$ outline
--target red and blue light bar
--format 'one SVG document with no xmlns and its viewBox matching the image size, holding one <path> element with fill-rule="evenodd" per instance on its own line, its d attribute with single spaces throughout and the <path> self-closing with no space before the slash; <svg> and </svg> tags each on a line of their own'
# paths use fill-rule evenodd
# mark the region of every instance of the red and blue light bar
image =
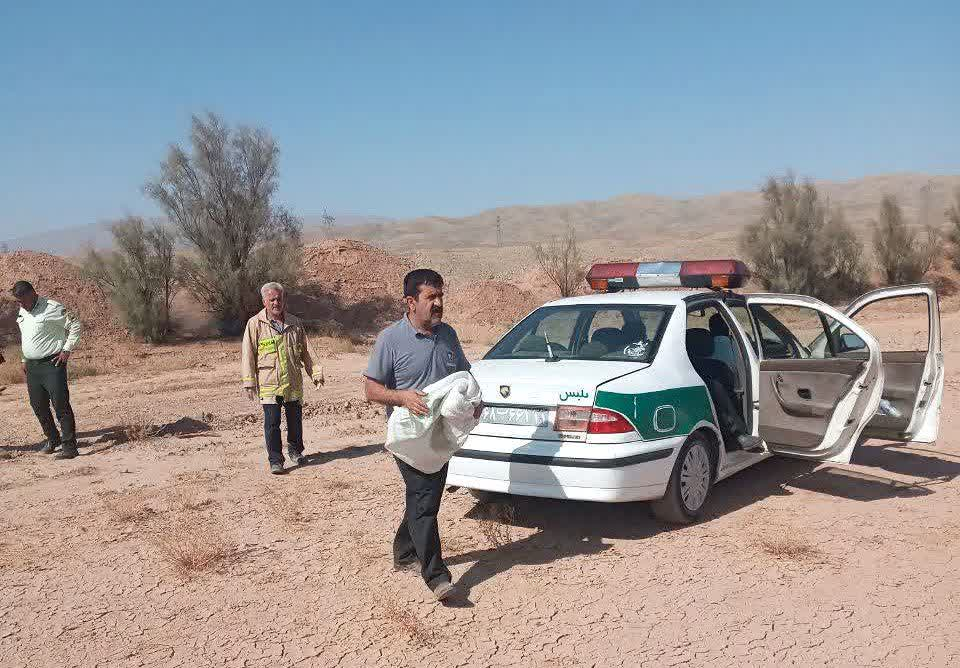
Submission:
<svg viewBox="0 0 960 668">
<path fill-rule="evenodd" d="M 602 263 L 593 265 L 586 276 L 592 290 L 603 292 L 615 292 L 620 290 L 656 287 L 674 287 L 732 289 L 741 287 L 750 276 L 749 269 L 742 261 L 729 259 L 725 260 Z"/>
</svg>

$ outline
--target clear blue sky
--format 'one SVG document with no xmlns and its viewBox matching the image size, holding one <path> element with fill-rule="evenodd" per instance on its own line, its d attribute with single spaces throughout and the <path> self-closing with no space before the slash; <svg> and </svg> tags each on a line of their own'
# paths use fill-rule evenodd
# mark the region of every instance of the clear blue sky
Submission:
<svg viewBox="0 0 960 668">
<path fill-rule="evenodd" d="M 281 145 L 281 199 L 302 214 L 330 211 L 405 217 L 428 214 L 460 215 L 499 205 L 597 199 L 630 192 L 687 195 L 755 187 L 766 175 L 790 167 L 803 175 L 833 179 L 899 171 L 960 173 L 960 2 L 524 2 L 180 2 L 90 2 L 3 2 L 0 8 L 0 237 L 154 211 L 139 188 L 156 171 L 169 142 L 186 140 L 191 113 L 212 110 L 235 122 L 268 127 Z"/>
</svg>

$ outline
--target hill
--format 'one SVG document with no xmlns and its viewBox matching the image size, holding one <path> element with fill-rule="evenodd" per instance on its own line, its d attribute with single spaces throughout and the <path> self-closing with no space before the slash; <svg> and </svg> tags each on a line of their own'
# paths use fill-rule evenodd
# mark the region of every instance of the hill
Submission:
<svg viewBox="0 0 960 668">
<path fill-rule="evenodd" d="M 397 250 L 420 248 L 457 248 L 495 245 L 497 217 L 502 220 L 504 245 L 525 244 L 545 237 L 569 221 L 577 227 L 582 239 L 637 242 L 654 233 L 667 235 L 676 239 L 691 239 L 704 234 L 731 240 L 743 225 L 756 218 L 762 200 L 757 190 L 731 192 L 685 199 L 643 194 L 629 194 L 606 200 L 539 206 L 513 206 L 487 210 L 472 216 L 458 218 L 434 216 L 396 222 L 390 224 L 358 225 L 339 232 L 356 239 L 362 239 Z M 909 220 L 917 222 L 924 208 L 935 225 L 943 223 L 943 212 L 960 182 L 960 175 L 934 176 L 922 174 L 894 174 L 868 177 L 849 181 L 817 181 L 818 188 L 833 204 L 843 207 L 849 222 L 861 233 L 866 233 L 884 193 L 897 196 Z"/>
</svg>

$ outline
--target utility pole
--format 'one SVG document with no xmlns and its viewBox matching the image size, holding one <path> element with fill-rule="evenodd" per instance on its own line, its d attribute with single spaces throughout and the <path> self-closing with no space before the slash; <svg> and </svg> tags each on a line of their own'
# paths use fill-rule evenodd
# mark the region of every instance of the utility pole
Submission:
<svg viewBox="0 0 960 668">
<path fill-rule="evenodd" d="M 502 226 L 501 216 L 498 215 L 496 221 L 496 231 L 497 247 L 502 247 L 503 243 Z"/>
</svg>

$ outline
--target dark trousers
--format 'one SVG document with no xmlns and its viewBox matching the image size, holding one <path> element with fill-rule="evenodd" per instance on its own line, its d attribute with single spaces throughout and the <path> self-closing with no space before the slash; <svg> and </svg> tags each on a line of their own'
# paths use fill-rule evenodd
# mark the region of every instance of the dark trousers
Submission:
<svg viewBox="0 0 960 668">
<path fill-rule="evenodd" d="M 733 393 L 722 383 L 714 379 L 707 378 L 705 381 L 716 410 L 721 433 L 727 446 L 740 447 L 735 438 L 739 436 L 748 434 L 747 427 L 745 422 L 736 406 Z"/>
<path fill-rule="evenodd" d="M 438 472 L 431 474 L 424 473 L 395 458 L 406 488 L 405 513 L 396 534 L 393 545 L 394 561 L 399 564 L 411 563 L 417 559 L 421 565 L 422 578 L 432 588 L 444 580 L 449 581 L 453 579 L 442 558 L 437 517 L 447 473 L 446 465 Z"/>
<path fill-rule="evenodd" d="M 288 449 L 291 455 L 303 453 L 302 427 L 302 406 L 300 401 L 283 401 L 279 398 L 277 403 L 263 404 L 264 414 L 264 428 L 266 447 L 270 464 L 283 464 L 282 442 L 280 430 L 281 418 L 281 410 L 284 409 L 286 413 L 286 420 Z"/>
<path fill-rule="evenodd" d="M 26 369 L 28 393 L 31 406 L 49 443 L 53 445 L 63 444 L 64 449 L 76 449 L 76 439 L 75 417 L 70 404 L 66 365 L 54 365 L 55 356 L 39 360 L 26 360 Z M 50 410 L 51 403 L 60 427 L 59 431 Z"/>
</svg>

